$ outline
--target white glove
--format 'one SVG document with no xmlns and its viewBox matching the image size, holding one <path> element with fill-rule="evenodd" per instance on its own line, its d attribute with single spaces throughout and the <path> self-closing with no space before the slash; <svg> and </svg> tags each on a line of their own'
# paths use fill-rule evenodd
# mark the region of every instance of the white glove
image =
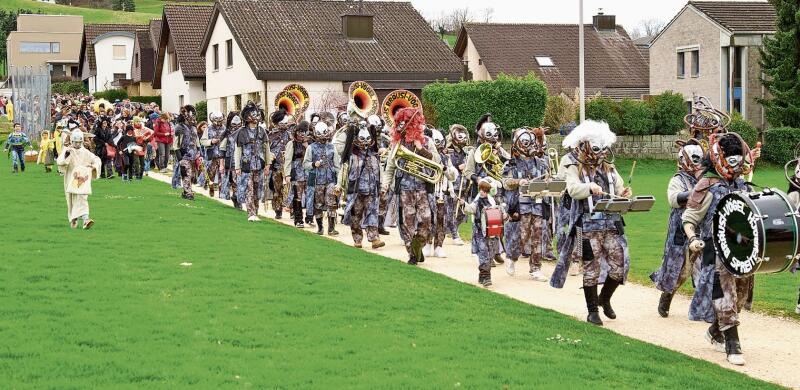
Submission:
<svg viewBox="0 0 800 390">
<path fill-rule="evenodd" d="M 697 237 L 693 237 L 690 242 L 689 245 L 690 252 L 697 253 L 703 250 L 705 246 L 705 243 Z"/>
</svg>

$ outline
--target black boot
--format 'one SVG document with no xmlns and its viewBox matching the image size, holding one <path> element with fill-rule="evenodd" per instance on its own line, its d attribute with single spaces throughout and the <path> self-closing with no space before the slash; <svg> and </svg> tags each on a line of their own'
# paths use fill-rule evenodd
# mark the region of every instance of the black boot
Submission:
<svg viewBox="0 0 800 390">
<path fill-rule="evenodd" d="M 305 224 L 313 228 L 315 225 L 314 218 L 311 216 L 306 216 Z"/>
<path fill-rule="evenodd" d="M 674 294 L 670 293 L 662 292 L 659 301 L 658 308 L 658 312 L 661 317 L 666 318 L 668 317 L 671 303 Z"/>
<path fill-rule="evenodd" d="M 598 313 L 598 303 L 597 286 L 585 286 L 583 287 L 588 313 L 587 322 L 597 325 L 602 326 L 603 323 Z"/>
<path fill-rule="evenodd" d="M 320 235 L 324 235 L 323 217 L 317 217 L 316 220 L 317 225 L 318 229 L 317 234 Z"/>
<path fill-rule="evenodd" d="M 280 209 L 276 209 L 275 212 L 275 219 L 278 220 L 282 219 L 282 206 Z"/>
<path fill-rule="evenodd" d="M 296 201 L 294 203 L 293 201 L 293 206 L 292 215 L 293 213 L 294 223 L 295 227 L 300 228 L 304 228 L 303 218 L 302 211 L 302 207 L 300 203 Z"/>
<path fill-rule="evenodd" d="M 335 215 L 333 216 L 329 216 L 328 219 L 328 225 L 329 223 L 328 230 L 328 235 L 331 236 L 338 236 L 339 232 L 335 230 L 336 221 L 336 217 Z"/>
<path fill-rule="evenodd" d="M 616 319 L 617 317 L 611 305 L 610 301 L 612 296 L 619 285 L 619 282 L 609 277 L 605 281 L 600 293 L 598 302 L 600 306 L 602 306 L 604 315 L 611 319 Z"/>
<path fill-rule="evenodd" d="M 728 362 L 735 365 L 744 365 L 745 363 L 744 357 L 742 352 L 738 334 L 738 330 L 736 326 L 735 326 L 723 331 L 725 338 L 725 346 L 727 357 Z"/>
<path fill-rule="evenodd" d="M 409 255 L 409 259 L 407 262 L 407 264 L 416 266 L 418 263 L 416 257 L 413 255 Z"/>
<path fill-rule="evenodd" d="M 725 339 L 722 333 L 719 328 L 718 322 L 715 320 L 709 327 L 706 335 L 706 339 L 712 346 L 716 351 L 721 352 L 725 352 Z"/>
<path fill-rule="evenodd" d="M 385 229 L 384 225 L 385 217 L 381 217 L 379 216 L 378 218 L 379 222 L 378 227 L 378 231 L 379 235 L 390 235 L 390 232 Z"/>
<path fill-rule="evenodd" d="M 492 272 L 488 271 L 479 270 L 479 284 L 480 284 L 484 287 L 490 287 L 492 284 L 491 277 L 491 273 Z"/>
</svg>

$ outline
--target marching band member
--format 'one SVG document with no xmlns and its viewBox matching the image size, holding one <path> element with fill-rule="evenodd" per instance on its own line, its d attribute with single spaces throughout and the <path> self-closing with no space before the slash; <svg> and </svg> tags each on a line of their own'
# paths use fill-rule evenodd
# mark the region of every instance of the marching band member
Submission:
<svg viewBox="0 0 800 390">
<path fill-rule="evenodd" d="M 670 305 L 675 292 L 681 287 L 694 268 L 693 256 L 686 256 L 687 242 L 681 221 L 691 191 L 698 181 L 698 177 L 702 172 L 702 162 L 704 155 L 704 151 L 697 140 L 691 139 L 687 141 L 678 141 L 679 150 L 678 155 L 678 171 L 669 182 L 667 193 L 669 203 L 672 209 L 668 224 L 668 231 L 661 268 L 649 276 L 658 290 L 662 291 L 658 306 L 659 315 L 666 318 L 669 314 Z"/>
<path fill-rule="evenodd" d="M 423 261 L 422 247 L 429 239 L 431 230 L 433 203 L 433 189 L 422 179 L 397 168 L 396 163 L 393 159 L 388 159 L 381 181 L 381 194 L 389 192 L 389 186 L 394 186 L 394 196 L 398 197 L 397 201 L 398 205 L 399 230 L 409 256 L 408 264 L 413 265 Z M 425 120 L 421 110 L 413 108 L 402 108 L 395 115 L 395 127 L 392 133 L 392 148 L 402 146 L 414 153 L 424 158 L 439 162 L 439 156 L 432 141 L 424 136 Z"/>
<path fill-rule="evenodd" d="M 355 248 L 362 248 L 363 230 L 367 230 L 367 240 L 370 241 L 373 249 L 381 248 L 386 244 L 380 240 L 378 232 L 378 217 L 380 178 L 381 173 L 380 162 L 376 140 L 377 135 L 372 127 L 368 127 L 366 122 L 361 122 L 360 126 L 350 125 L 353 129 L 348 129 L 348 138 L 345 144 L 343 159 L 347 159 L 349 168 L 346 179 L 340 176 L 346 173 L 340 169 L 338 184 L 347 179 L 347 192 L 343 223 L 350 226 Z M 343 190 L 337 185 L 335 192 L 339 193 Z"/>
<path fill-rule="evenodd" d="M 472 227 L 472 253 L 477 255 L 479 260 L 479 274 L 478 283 L 487 288 L 492 285 L 491 276 L 491 261 L 501 253 L 501 246 L 500 237 L 489 237 L 482 227 L 481 216 L 486 208 L 496 206 L 493 192 L 497 190 L 488 178 L 484 178 L 479 181 L 477 186 L 478 192 L 472 202 L 464 206 L 465 212 L 468 214 L 474 215 Z"/>
<path fill-rule="evenodd" d="M 754 276 L 736 278 L 726 269 L 713 249 L 712 236 L 713 213 L 719 201 L 726 195 L 735 191 L 751 191 L 741 176 L 750 172 L 751 156 L 747 145 L 735 132 L 717 135 L 710 141 L 706 171 L 695 186 L 689 196 L 687 207 L 682 216 L 683 228 L 687 238 L 689 250 L 696 254 L 701 253 L 703 264 L 700 279 L 696 284 L 695 296 L 702 294 L 711 294 L 716 320 L 708 330 L 706 337 L 718 349 L 723 341 L 728 362 L 735 365 L 744 365 L 745 361 L 738 336 L 739 312 L 747 302 Z"/>
<path fill-rule="evenodd" d="M 179 168 L 180 172 L 181 184 L 183 189 L 182 198 L 190 200 L 194 200 L 194 195 L 192 187 L 192 180 L 195 162 L 199 154 L 199 141 L 196 126 L 196 109 L 190 104 L 180 108 L 180 113 L 177 118 L 177 124 L 175 127 L 175 134 L 180 156 Z"/>
<path fill-rule="evenodd" d="M 367 118 L 367 122 L 372 133 L 378 135 L 376 142 L 378 146 L 378 152 L 381 159 L 381 168 L 382 176 L 386 165 L 385 160 L 390 150 L 391 136 L 390 137 L 391 130 L 384 120 L 377 115 L 372 115 Z M 389 206 L 389 200 L 392 196 L 388 193 L 379 195 L 379 202 L 378 231 L 379 235 L 390 235 L 389 231 L 385 227 L 386 216 Z"/>
<path fill-rule="evenodd" d="M 569 209 L 570 214 L 568 232 L 560 250 L 559 259 L 550 281 L 550 286 L 562 288 L 566 279 L 573 252 L 577 251 L 584 264 L 583 289 L 588 312 L 587 321 L 597 325 L 603 324 L 598 312 L 598 305 L 602 306 L 605 316 L 611 319 L 617 318 L 610 301 L 617 287 L 625 282 L 630 264 L 627 240 L 624 231 L 622 217 L 618 214 L 594 212 L 595 203 L 607 197 L 631 197 L 631 188 L 625 188 L 623 180 L 612 163 L 605 160 L 616 138 L 606 123 L 587 120 L 573 130 L 563 141 L 563 147 L 573 150 L 562 158 L 564 177 L 571 202 Z M 607 275 L 601 275 L 601 262 L 605 262 L 608 268 Z M 602 283 L 603 287 L 598 297 L 597 284 Z"/>
<path fill-rule="evenodd" d="M 438 129 L 430 128 L 429 135 L 435 146 L 444 169 L 443 175 L 440 183 L 435 185 L 434 193 L 436 209 L 435 222 L 432 227 L 432 236 L 423 249 L 423 255 L 441 258 L 447 258 L 446 254 L 442 248 L 447 231 L 446 226 L 447 221 L 452 219 L 452 215 L 447 213 L 447 204 L 452 203 L 453 193 L 453 181 L 456 179 L 457 171 L 450 161 L 449 153 L 447 153 L 447 143 L 443 134 Z"/>
<path fill-rule="evenodd" d="M 338 205 L 338 198 L 335 193 L 336 182 L 340 167 L 339 160 L 334 147 L 330 141 L 334 133 L 332 125 L 325 120 L 321 119 L 314 125 L 314 142 L 306 149 L 303 162 L 304 169 L 309 170 L 314 179 L 314 193 L 313 202 L 314 214 L 318 229 L 317 235 L 324 235 L 323 220 L 323 212 L 327 211 L 328 223 L 328 236 L 335 236 L 339 234 L 335 229 Z"/>
<path fill-rule="evenodd" d="M 448 136 L 449 146 L 449 151 L 448 156 L 452 165 L 456 168 L 457 174 L 453 184 L 453 194 L 448 198 L 446 215 L 448 215 L 446 226 L 453 239 L 454 245 L 461 246 L 465 244 L 459 235 L 458 227 L 466 221 L 466 215 L 461 206 L 464 198 L 468 196 L 471 181 L 464 174 L 467 158 L 472 155 L 473 149 L 470 145 L 469 133 L 463 125 L 455 124 L 450 127 Z"/>
<path fill-rule="evenodd" d="M 794 173 L 790 178 L 787 171 L 787 177 L 789 177 L 789 188 L 787 192 L 787 197 L 790 202 L 796 209 L 800 208 L 800 164 L 797 164 L 794 169 Z M 800 315 L 800 294 L 799 292 L 797 304 L 795 308 L 795 312 Z M 795 270 L 795 271 L 800 270 L 800 263 L 799 261 Z"/>
<path fill-rule="evenodd" d="M 269 170 L 273 158 L 268 144 L 269 140 L 265 128 L 260 125 L 263 118 L 263 110 L 252 102 L 248 102 L 241 114 L 247 124 L 237 132 L 233 162 L 236 174 L 244 188 L 238 188 L 239 198 L 244 191 L 244 201 L 248 214 L 248 221 L 255 222 L 259 221 L 258 215 L 259 203 L 263 196 L 264 187 L 265 170 Z"/>
<path fill-rule="evenodd" d="M 506 202 L 509 208 L 509 220 L 504 231 L 509 259 L 507 266 L 509 274 L 514 274 L 514 264 L 520 256 L 529 257 L 529 274 L 534 281 L 544 282 L 549 279 L 541 272 L 542 260 L 550 249 L 547 239 L 549 235 L 549 221 L 551 217 L 550 198 L 533 197 L 522 194 L 519 189 L 527 187 L 530 181 L 547 179 L 550 175 L 550 160 L 545 154 L 547 148 L 544 128 L 533 129 L 521 128 L 514 131 L 512 143 L 512 158 L 506 166 L 504 183 Z"/>
<path fill-rule="evenodd" d="M 224 153 L 221 149 L 222 136 L 225 132 L 224 117 L 221 112 L 213 112 L 208 116 L 210 123 L 200 141 L 206 149 L 206 156 L 208 160 L 207 173 L 208 188 L 210 197 L 214 197 L 215 189 L 219 188 L 221 179 L 224 175 L 225 168 L 224 159 Z M 216 179 L 219 174 L 220 180 Z"/>
<path fill-rule="evenodd" d="M 502 164 L 510 160 L 511 156 L 501 145 L 500 136 L 500 128 L 492 120 L 491 114 L 485 114 L 479 120 L 476 125 L 476 131 L 478 135 L 478 146 L 475 150 L 479 148 L 484 144 L 491 145 L 492 149 L 492 153 Z M 473 195 L 477 189 L 477 185 L 480 180 L 494 174 L 495 176 L 502 175 L 502 167 L 496 167 L 497 171 L 493 173 L 486 171 L 486 164 L 482 164 L 476 163 L 475 156 L 475 152 L 468 154 L 466 161 L 463 176 L 469 178 L 474 189 Z M 495 256 L 494 261 L 499 264 L 503 264 L 504 260 L 499 251 Z M 499 181 L 499 176 L 493 178 Z M 499 190 L 496 197 L 500 196 Z M 467 197 L 472 196 L 470 193 Z M 499 201 L 499 198 L 494 200 Z"/>
<path fill-rule="evenodd" d="M 220 147 L 224 152 L 224 164 L 225 170 L 220 189 L 220 197 L 223 199 L 230 199 L 236 209 L 241 209 L 241 205 L 238 198 L 238 175 L 234 169 L 234 157 L 236 146 L 236 140 L 238 133 L 242 126 L 242 121 L 237 112 L 230 112 L 227 117 L 225 131 L 221 137 Z"/>
<path fill-rule="evenodd" d="M 289 185 L 291 190 L 288 193 L 289 201 L 292 206 L 292 211 L 295 227 L 304 229 L 303 209 L 305 202 L 305 194 L 307 182 L 307 173 L 303 166 L 303 160 L 310 136 L 310 125 L 308 121 L 302 121 L 292 129 L 292 136 L 286 145 L 283 161 L 283 168 L 284 186 Z"/>
<path fill-rule="evenodd" d="M 284 153 L 286 146 L 290 139 L 290 128 L 295 126 L 291 121 L 291 116 L 283 109 L 279 109 L 271 115 L 272 128 L 269 134 L 270 152 L 275 158 L 271 172 L 269 186 L 272 193 L 272 205 L 276 219 L 281 219 L 282 215 L 284 200 L 284 177 L 283 173 Z"/>
</svg>

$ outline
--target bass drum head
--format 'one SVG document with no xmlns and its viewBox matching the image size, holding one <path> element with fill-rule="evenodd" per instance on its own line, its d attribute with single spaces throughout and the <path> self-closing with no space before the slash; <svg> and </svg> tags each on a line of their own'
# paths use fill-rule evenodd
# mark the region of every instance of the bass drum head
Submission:
<svg viewBox="0 0 800 390">
<path fill-rule="evenodd" d="M 755 272 L 759 273 L 775 273 L 782 272 L 790 268 L 794 263 L 798 244 L 797 223 L 794 216 L 795 210 L 784 193 L 775 189 L 771 189 L 763 191 L 759 198 L 754 200 L 758 205 L 761 214 L 768 217 L 763 219 L 765 246 L 763 250 L 764 258 Z"/>
<path fill-rule="evenodd" d="M 762 256 L 764 244 L 764 232 L 762 220 L 753 216 L 760 215 L 755 205 L 746 194 L 732 193 L 723 197 L 717 205 L 713 219 L 712 235 L 716 253 L 727 270 L 736 277 L 743 277 L 753 274 L 757 268 L 759 260 Z"/>
</svg>

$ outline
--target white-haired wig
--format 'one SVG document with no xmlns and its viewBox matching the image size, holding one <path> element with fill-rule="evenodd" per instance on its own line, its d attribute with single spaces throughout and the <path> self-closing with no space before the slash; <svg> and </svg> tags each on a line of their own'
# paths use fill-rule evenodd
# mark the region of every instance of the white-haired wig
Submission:
<svg viewBox="0 0 800 390">
<path fill-rule="evenodd" d="M 562 144 L 564 148 L 568 148 L 577 149 L 582 142 L 589 142 L 590 145 L 602 148 L 610 148 L 616 141 L 616 135 L 610 129 L 608 124 L 604 122 L 589 120 L 585 120 L 583 123 L 573 129 L 571 133 L 565 137 Z"/>
</svg>

